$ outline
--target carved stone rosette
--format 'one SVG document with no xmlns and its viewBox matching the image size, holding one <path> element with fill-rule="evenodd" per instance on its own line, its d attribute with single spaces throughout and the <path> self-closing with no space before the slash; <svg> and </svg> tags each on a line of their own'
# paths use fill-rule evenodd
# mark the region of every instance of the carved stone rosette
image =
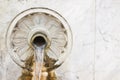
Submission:
<svg viewBox="0 0 120 80">
<path fill-rule="evenodd" d="M 57 64 L 57 66 L 62 64 L 66 58 L 69 53 L 70 53 L 72 44 L 72 36 L 70 28 L 68 24 L 64 18 L 61 15 L 54 11 L 49 9 L 43 8 L 31 8 L 33 9 L 29 9 L 19 14 L 14 18 L 9 27 L 6 34 L 6 42 L 7 48 L 11 57 L 14 61 L 17 64 L 23 68 L 25 68 L 25 63 L 29 58 L 33 56 L 35 51 L 34 50 L 32 44 L 34 37 L 35 37 L 39 34 L 37 33 L 41 33 L 46 41 L 47 41 L 47 46 L 45 50 L 45 54 L 44 58 L 48 58 L 54 61 L 55 62 L 51 65 L 53 66 L 47 66 L 54 68 Z M 47 60 L 46 62 L 48 62 Z"/>
</svg>

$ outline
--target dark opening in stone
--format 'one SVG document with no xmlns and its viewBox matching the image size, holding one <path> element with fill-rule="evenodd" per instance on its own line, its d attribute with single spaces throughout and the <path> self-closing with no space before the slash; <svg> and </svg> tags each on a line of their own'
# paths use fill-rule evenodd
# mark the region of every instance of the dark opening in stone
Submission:
<svg viewBox="0 0 120 80">
<path fill-rule="evenodd" d="M 36 45 L 38 47 L 42 46 L 46 44 L 46 42 L 44 38 L 45 37 L 40 36 L 36 36 L 38 37 L 35 37 L 33 41 L 33 45 Z"/>
</svg>

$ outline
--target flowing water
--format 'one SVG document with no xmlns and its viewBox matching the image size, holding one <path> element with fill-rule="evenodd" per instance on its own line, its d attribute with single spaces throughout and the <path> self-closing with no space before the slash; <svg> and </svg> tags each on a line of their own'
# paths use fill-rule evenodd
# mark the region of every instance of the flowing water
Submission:
<svg viewBox="0 0 120 80">
<path fill-rule="evenodd" d="M 34 79 L 35 80 L 40 80 L 41 78 L 42 68 L 43 64 L 44 52 L 45 45 L 37 46 L 35 44 L 35 56 L 34 54 L 35 62 L 35 71 L 34 76 L 35 74 Z"/>
</svg>

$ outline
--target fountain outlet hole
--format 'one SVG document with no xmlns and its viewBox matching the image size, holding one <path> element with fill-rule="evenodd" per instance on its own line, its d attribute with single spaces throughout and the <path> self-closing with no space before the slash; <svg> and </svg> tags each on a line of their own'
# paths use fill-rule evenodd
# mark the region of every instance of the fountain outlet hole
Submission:
<svg viewBox="0 0 120 80">
<path fill-rule="evenodd" d="M 44 45 L 46 45 L 46 39 L 45 41 L 44 37 L 40 36 L 38 36 L 34 38 L 33 43 L 34 46 L 40 47 Z"/>
</svg>

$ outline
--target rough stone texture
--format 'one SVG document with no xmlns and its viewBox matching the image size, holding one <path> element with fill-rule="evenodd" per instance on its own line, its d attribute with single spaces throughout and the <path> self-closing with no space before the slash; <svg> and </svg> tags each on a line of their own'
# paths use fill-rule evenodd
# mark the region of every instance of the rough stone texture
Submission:
<svg viewBox="0 0 120 80">
<path fill-rule="evenodd" d="M 70 0 L 0 0 L 0 49 L 1 47 L 0 56 L 0 76 L 1 80 L 17 80 L 17 79 L 21 72 L 21 70 L 11 59 L 5 46 L 5 34 L 9 24 L 16 15 L 25 10 L 34 7 L 46 7 L 54 10 L 61 14 L 68 22 L 71 27 L 71 28 L 73 35 L 73 46 L 72 51 L 70 55 L 64 64 L 56 70 L 57 72 L 58 77 L 63 80 L 120 80 L 120 63 L 119 65 L 120 59 L 120 53 L 119 55 L 120 49 L 120 26 L 119 28 L 120 20 L 120 1 L 118 0 L 74 0 L 76 1 Z"/>
</svg>

